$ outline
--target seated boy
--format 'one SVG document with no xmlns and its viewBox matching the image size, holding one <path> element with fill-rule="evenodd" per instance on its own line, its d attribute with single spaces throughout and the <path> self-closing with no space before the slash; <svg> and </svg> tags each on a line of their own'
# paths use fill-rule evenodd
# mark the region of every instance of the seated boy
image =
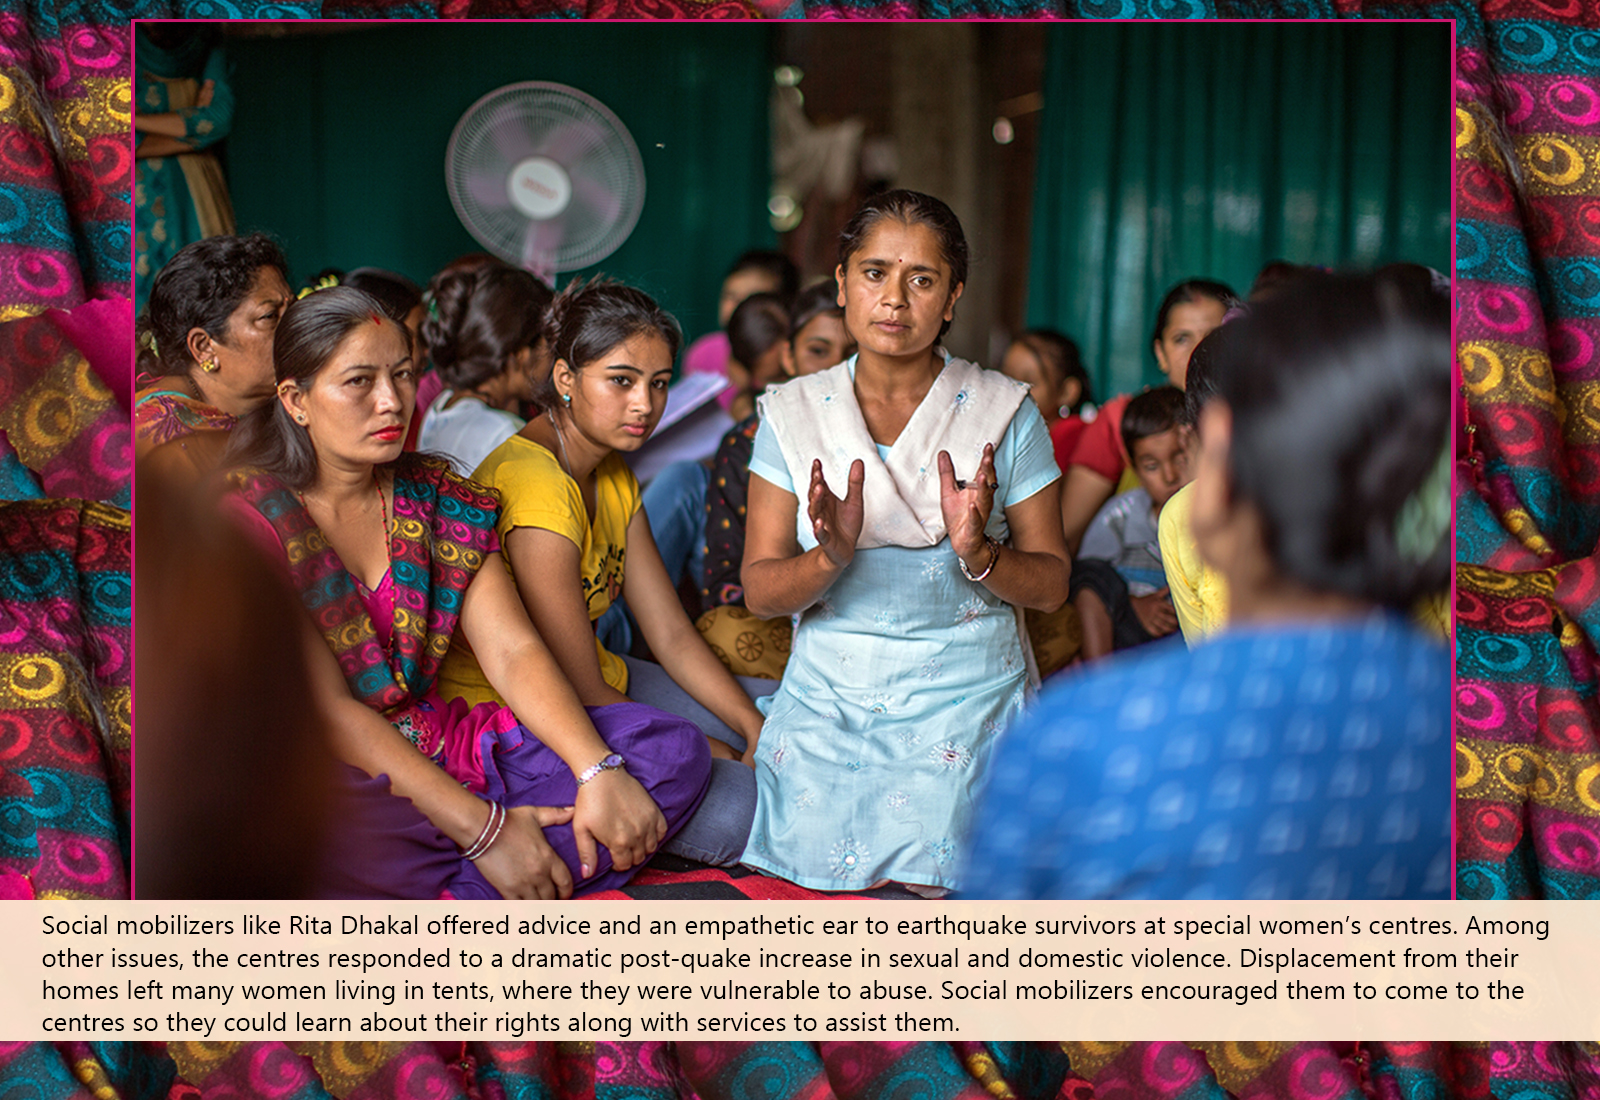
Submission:
<svg viewBox="0 0 1600 1100">
<path fill-rule="evenodd" d="M 1179 626 L 1162 570 L 1157 521 L 1163 504 L 1191 479 L 1188 450 L 1190 434 L 1182 425 L 1184 394 L 1173 386 L 1163 386 L 1136 396 L 1123 414 L 1122 437 L 1141 487 L 1119 494 L 1102 507 L 1087 530 L 1072 570 L 1071 599 L 1082 620 L 1082 656 L 1087 661 L 1171 635 Z"/>
</svg>

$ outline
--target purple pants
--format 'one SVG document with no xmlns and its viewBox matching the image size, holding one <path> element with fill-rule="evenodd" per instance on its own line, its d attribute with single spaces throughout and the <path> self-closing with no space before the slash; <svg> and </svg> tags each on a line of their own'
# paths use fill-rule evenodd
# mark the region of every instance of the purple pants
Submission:
<svg viewBox="0 0 1600 1100">
<path fill-rule="evenodd" d="M 409 800 L 391 793 L 388 776 L 369 777 L 358 769 L 344 766 L 319 897 L 355 899 L 501 899 L 500 893 Z M 605 743 L 626 758 L 626 769 L 649 793 L 666 818 L 670 838 L 697 810 L 709 784 L 711 761 L 708 744 L 698 728 L 689 721 L 639 703 L 629 702 L 586 710 Z M 574 804 L 577 780 L 559 756 L 520 726 L 490 739 L 483 752 L 488 798 L 510 807 L 535 805 L 562 806 Z M 545 827 L 544 837 L 567 865 L 574 881 L 574 896 L 616 888 L 627 882 L 638 869 L 613 870 L 610 853 L 601 845 L 594 874 L 581 882 L 575 837 L 570 825 Z"/>
</svg>

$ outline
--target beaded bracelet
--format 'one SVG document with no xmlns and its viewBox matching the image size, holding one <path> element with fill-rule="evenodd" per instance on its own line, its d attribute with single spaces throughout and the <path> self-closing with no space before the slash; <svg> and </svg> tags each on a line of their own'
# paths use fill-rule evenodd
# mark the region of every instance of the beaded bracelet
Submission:
<svg viewBox="0 0 1600 1100">
<path fill-rule="evenodd" d="M 464 858 L 474 862 L 487 852 L 500 835 L 506 819 L 506 811 L 504 806 L 496 802 L 490 802 L 490 813 L 483 829 L 471 846 L 463 851 Z"/>
</svg>

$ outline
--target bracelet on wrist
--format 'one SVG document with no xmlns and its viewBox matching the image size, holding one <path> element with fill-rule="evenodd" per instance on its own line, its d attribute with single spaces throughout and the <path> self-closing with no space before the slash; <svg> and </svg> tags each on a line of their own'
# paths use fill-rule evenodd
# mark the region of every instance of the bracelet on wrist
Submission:
<svg viewBox="0 0 1600 1100">
<path fill-rule="evenodd" d="M 994 537 L 985 535 L 985 543 L 990 553 L 989 561 L 981 573 L 975 574 L 969 570 L 964 560 L 958 554 L 958 563 L 961 572 L 966 579 L 972 582 L 981 582 L 991 574 L 998 560 L 1001 550 L 1001 545 Z"/>
<path fill-rule="evenodd" d="M 475 861 L 485 854 L 495 842 L 503 829 L 506 820 L 507 812 L 504 806 L 497 802 L 489 802 L 489 817 L 479 835 L 472 845 L 463 850 L 462 855 L 470 861 Z"/>
</svg>

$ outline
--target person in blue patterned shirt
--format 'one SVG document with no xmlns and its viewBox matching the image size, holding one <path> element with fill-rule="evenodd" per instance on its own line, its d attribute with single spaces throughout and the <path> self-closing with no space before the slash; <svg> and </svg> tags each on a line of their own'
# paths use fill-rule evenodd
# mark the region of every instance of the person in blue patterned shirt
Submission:
<svg viewBox="0 0 1600 1100">
<path fill-rule="evenodd" d="M 1202 412 L 1192 523 L 1200 554 L 1228 581 L 1232 610 L 1228 629 L 1192 649 L 1122 655 L 1058 685 L 1001 744 L 978 815 L 964 895 L 975 898 L 1411 898 L 1448 896 L 1450 877 L 1449 657 L 1445 646 L 1407 621 L 1405 609 L 1449 584 L 1449 299 L 1378 275 L 1309 278 L 1223 330 L 1216 358 L 1217 394 Z"/>
</svg>

